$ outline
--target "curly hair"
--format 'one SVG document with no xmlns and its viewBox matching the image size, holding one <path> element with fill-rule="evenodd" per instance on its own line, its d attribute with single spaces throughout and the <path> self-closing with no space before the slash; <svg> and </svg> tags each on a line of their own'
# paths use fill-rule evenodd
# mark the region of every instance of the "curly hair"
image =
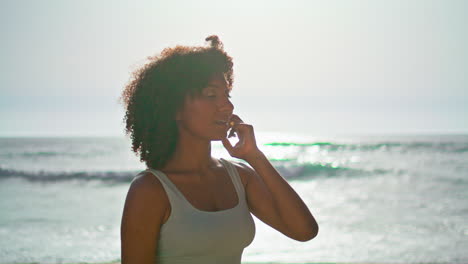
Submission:
<svg viewBox="0 0 468 264">
<path fill-rule="evenodd" d="M 210 43 L 208 47 L 197 46 L 193 47 L 179 45 L 172 48 L 166 48 L 159 55 L 148 57 L 149 62 L 134 72 L 129 82 L 125 87 L 122 93 L 121 99 L 124 103 L 125 111 L 124 121 L 126 125 L 125 132 L 131 139 L 133 152 L 140 157 L 140 161 L 145 162 L 148 167 L 156 169 L 162 168 L 174 153 L 178 138 L 178 130 L 175 118 L 177 112 L 183 105 L 186 95 L 199 95 L 208 84 L 214 74 L 223 74 L 226 79 L 228 88 L 232 90 L 233 78 L 233 59 L 224 51 L 223 44 L 215 34 L 204 39 Z"/>
</svg>

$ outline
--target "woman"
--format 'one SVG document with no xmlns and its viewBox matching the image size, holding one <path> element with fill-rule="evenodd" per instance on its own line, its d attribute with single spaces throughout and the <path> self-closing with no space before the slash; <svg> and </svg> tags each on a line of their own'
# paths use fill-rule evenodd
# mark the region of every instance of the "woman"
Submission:
<svg viewBox="0 0 468 264">
<path fill-rule="evenodd" d="M 278 173 L 257 146 L 252 125 L 246 124 L 233 111 L 234 107 L 230 101 L 229 95 L 233 82 L 232 58 L 228 56 L 217 36 L 211 36 L 206 39 L 211 44 L 207 47 L 192 47 L 178 46 L 166 49 L 158 56 L 149 58 L 150 62 L 136 72 L 122 95 L 126 109 L 126 130 L 132 140 L 132 147 L 149 169 L 140 173 L 132 182 L 126 198 L 121 227 L 122 264 L 175 263 L 201 263 L 240 264 L 243 250 L 253 240 L 255 228 L 251 213 L 264 222 L 292 239 L 306 242 L 318 234 L 318 224 L 300 197 Z M 213 158 L 211 154 L 211 141 L 221 141 L 231 156 L 242 159 L 250 165 Z M 233 146 L 227 138 L 228 132 L 237 134 L 239 142 Z"/>
</svg>

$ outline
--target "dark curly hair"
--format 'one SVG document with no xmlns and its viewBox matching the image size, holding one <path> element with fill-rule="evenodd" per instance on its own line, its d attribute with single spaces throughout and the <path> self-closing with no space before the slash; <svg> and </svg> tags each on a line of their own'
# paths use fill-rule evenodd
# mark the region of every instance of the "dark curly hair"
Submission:
<svg viewBox="0 0 468 264">
<path fill-rule="evenodd" d="M 178 130 L 175 119 L 176 112 L 183 106 L 184 100 L 187 95 L 195 96 L 200 94 L 207 85 L 214 74 L 221 74 L 225 76 L 229 89 L 232 89 L 233 79 L 233 59 L 224 51 L 223 44 L 215 34 L 204 39 L 210 43 L 208 47 L 197 46 L 199 47 L 179 46 L 164 49 L 159 55 L 148 57 L 149 62 L 134 72 L 131 79 L 124 89 L 121 97 L 126 111 L 124 118 L 126 126 L 125 132 L 132 139 L 132 149 L 149 168 L 161 169 L 172 156 L 176 148 L 178 137 Z"/>
</svg>

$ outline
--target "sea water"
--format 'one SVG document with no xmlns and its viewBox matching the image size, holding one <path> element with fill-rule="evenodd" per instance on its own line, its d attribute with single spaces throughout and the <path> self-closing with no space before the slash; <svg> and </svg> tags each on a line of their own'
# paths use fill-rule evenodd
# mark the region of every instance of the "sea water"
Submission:
<svg viewBox="0 0 468 264">
<path fill-rule="evenodd" d="M 357 136 L 321 137 L 266 133 L 257 133 L 259 147 L 307 204 L 321 228 L 316 239 L 306 242 L 293 241 L 255 218 L 257 231 L 255 239 L 243 254 L 243 262 L 385 262 L 398 263 L 435 262 L 468 263 L 468 135 Z M 0 263 L 14 263 L 37 262 L 41 263 L 100 262 L 120 260 L 120 221 L 126 194 L 132 178 L 145 167 L 130 150 L 130 141 L 125 138 L 0 138 Z M 229 155 L 217 141 L 212 148 L 212 156 L 230 159 Z"/>
</svg>

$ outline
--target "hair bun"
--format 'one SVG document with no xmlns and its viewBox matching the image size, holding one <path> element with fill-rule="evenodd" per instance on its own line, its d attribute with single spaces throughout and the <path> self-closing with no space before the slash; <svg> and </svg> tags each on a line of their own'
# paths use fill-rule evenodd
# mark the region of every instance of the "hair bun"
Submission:
<svg viewBox="0 0 468 264">
<path fill-rule="evenodd" d="M 223 49 L 223 43 L 222 43 L 217 35 L 211 35 L 204 39 L 206 40 L 204 41 L 211 42 L 209 43 L 212 48 L 216 48 Z"/>
</svg>

